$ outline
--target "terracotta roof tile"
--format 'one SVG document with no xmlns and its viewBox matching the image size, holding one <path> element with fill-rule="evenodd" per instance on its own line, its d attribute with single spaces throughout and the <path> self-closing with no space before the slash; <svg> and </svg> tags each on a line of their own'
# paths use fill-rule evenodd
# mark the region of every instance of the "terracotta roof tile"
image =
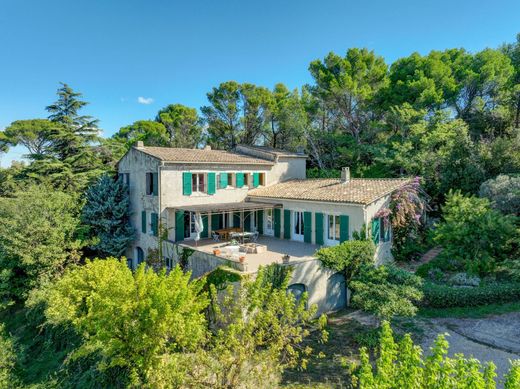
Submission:
<svg viewBox="0 0 520 389">
<path fill-rule="evenodd" d="M 344 184 L 340 179 L 304 179 L 292 180 L 249 191 L 248 195 L 253 197 L 319 201 L 346 203 L 354 203 L 367 205 L 386 195 L 391 193 L 411 180 L 406 178 L 400 179 L 358 179 L 354 178 Z"/>
<path fill-rule="evenodd" d="M 181 148 L 154 147 L 141 147 L 136 149 L 152 156 L 166 162 L 191 163 L 218 163 L 241 164 L 250 164 L 273 165 L 273 162 L 263 159 L 249 156 L 233 152 L 218 150 L 193 149 Z"/>
</svg>

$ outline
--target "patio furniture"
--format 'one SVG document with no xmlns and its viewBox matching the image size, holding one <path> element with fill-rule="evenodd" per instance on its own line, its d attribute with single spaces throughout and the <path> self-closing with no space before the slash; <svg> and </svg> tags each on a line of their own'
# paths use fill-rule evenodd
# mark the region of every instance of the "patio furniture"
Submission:
<svg viewBox="0 0 520 389">
<path fill-rule="evenodd" d="M 235 232 L 231 233 L 231 237 L 235 239 L 240 239 L 242 243 L 244 240 L 249 239 L 254 235 L 254 233 L 245 231 L 247 232 Z"/>
<path fill-rule="evenodd" d="M 229 227 L 231 228 L 226 228 L 220 229 L 213 231 L 216 232 L 224 240 L 228 240 L 231 233 L 240 231 L 240 228 L 236 227 Z"/>
<path fill-rule="evenodd" d="M 257 241 L 259 237 L 259 232 L 257 231 L 255 231 L 252 236 L 251 239 L 252 242 L 257 242 Z"/>
<path fill-rule="evenodd" d="M 218 234 L 214 232 L 212 234 L 213 241 L 218 242 L 220 241 L 220 237 L 219 234 Z"/>
<path fill-rule="evenodd" d="M 240 251 L 247 253 L 257 254 L 264 253 L 267 251 L 267 246 L 255 243 L 247 243 L 240 246 Z"/>
</svg>

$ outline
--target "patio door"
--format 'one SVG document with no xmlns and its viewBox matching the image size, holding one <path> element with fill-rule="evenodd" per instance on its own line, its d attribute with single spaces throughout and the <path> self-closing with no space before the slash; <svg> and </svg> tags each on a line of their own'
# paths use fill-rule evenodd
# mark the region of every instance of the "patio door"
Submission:
<svg viewBox="0 0 520 389">
<path fill-rule="evenodd" d="M 184 238 L 187 239 L 194 239 L 196 234 L 195 225 L 195 213 L 186 211 L 184 214 Z"/>
<path fill-rule="evenodd" d="M 273 209 L 266 209 L 264 212 L 264 227 L 263 234 L 269 236 L 274 236 L 274 213 Z"/>
<path fill-rule="evenodd" d="M 298 241 L 304 241 L 304 227 L 305 229 L 304 223 L 303 212 L 295 211 L 293 211 L 293 230 L 292 239 Z"/>
</svg>

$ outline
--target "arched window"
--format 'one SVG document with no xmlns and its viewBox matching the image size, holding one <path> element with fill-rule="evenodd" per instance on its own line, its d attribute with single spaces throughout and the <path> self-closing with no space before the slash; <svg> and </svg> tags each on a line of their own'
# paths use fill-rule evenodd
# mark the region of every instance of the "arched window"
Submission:
<svg viewBox="0 0 520 389">
<path fill-rule="evenodd" d="M 139 247 L 136 248 L 137 258 L 137 265 L 138 265 L 144 262 L 144 251 Z"/>
<path fill-rule="evenodd" d="M 307 289 L 305 285 L 300 283 L 296 283 L 289 286 L 288 285 L 287 291 L 291 293 L 295 296 L 296 302 L 299 303 L 302 298 L 303 294 Z"/>
</svg>

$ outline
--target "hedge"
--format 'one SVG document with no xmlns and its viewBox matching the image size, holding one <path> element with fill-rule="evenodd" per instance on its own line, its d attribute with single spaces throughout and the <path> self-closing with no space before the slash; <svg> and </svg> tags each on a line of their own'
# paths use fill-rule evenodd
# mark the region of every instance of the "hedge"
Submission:
<svg viewBox="0 0 520 389">
<path fill-rule="evenodd" d="M 425 281 L 423 287 L 424 298 L 421 303 L 422 306 L 437 308 L 460 307 L 476 306 L 497 303 L 505 303 L 520 300 L 520 283 L 515 283 L 511 282 L 505 283 L 493 283 L 478 287 L 457 287 L 445 285 L 440 285 Z"/>
</svg>

